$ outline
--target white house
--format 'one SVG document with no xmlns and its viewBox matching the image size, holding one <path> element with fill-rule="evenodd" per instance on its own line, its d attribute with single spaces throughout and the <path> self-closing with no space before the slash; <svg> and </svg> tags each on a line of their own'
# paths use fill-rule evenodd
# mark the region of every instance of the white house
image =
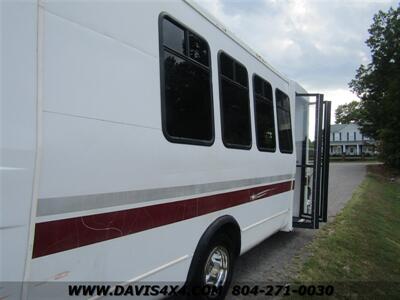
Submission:
<svg viewBox="0 0 400 300">
<path fill-rule="evenodd" d="M 337 124 L 331 125 L 330 145 L 330 155 L 338 155 L 355 156 L 364 154 L 369 155 L 374 154 L 376 141 L 365 136 L 361 134 L 358 124 L 352 123 L 350 124 Z"/>
</svg>

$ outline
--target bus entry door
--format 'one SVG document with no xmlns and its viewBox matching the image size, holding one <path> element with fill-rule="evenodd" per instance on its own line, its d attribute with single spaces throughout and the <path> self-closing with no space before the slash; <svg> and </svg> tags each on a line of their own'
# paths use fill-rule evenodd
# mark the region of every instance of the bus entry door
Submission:
<svg viewBox="0 0 400 300">
<path fill-rule="evenodd" d="M 331 101 L 324 101 L 323 94 L 296 94 L 295 118 L 296 126 L 296 133 L 295 131 L 297 155 L 295 195 L 293 205 L 293 227 L 319 229 L 319 222 L 327 222 L 328 200 L 329 162 L 330 138 L 330 125 Z M 315 97 L 315 102 L 309 101 Z"/>
</svg>

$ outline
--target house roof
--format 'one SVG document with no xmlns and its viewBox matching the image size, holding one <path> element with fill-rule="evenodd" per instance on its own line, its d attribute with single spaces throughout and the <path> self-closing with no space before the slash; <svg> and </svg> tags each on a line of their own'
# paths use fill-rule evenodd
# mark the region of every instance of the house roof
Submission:
<svg viewBox="0 0 400 300">
<path fill-rule="evenodd" d="M 333 124 L 330 129 L 331 133 L 336 132 L 338 132 L 345 128 L 348 124 Z"/>
</svg>

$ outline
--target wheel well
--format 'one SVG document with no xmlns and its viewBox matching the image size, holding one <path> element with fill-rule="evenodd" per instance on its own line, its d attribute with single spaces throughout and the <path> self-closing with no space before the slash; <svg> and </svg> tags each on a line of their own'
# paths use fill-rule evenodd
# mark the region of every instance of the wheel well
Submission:
<svg viewBox="0 0 400 300">
<path fill-rule="evenodd" d="M 235 220 L 234 222 L 230 222 L 223 225 L 214 233 L 217 234 L 223 233 L 227 234 L 234 242 L 235 246 L 235 255 L 239 257 L 241 246 L 241 232 L 239 226 Z"/>
<path fill-rule="evenodd" d="M 193 270 L 196 268 L 197 257 L 207 249 L 209 244 L 216 235 L 222 234 L 226 234 L 232 241 L 235 246 L 234 253 L 236 258 L 239 256 L 241 248 L 241 231 L 238 223 L 233 217 L 228 215 L 225 215 L 220 217 L 210 224 L 201 237 L 196 247 L 188 273 L 187 282 L 192 282 L 195 275 Z"/>
<path fill-rule="evenodd" d="M 209 226 L 203 234 L 200 239 L 196 248 L 196 252 L 206 246 L 215 235 L 223 233 L 228 235 L 230 239 L 234 242 L 235 246 L 235 254 L 237 257 L 240 253 L 241 245 L 241 233 L 240 228 L 236 220 L 232 216 L 228 215 L 225 215 L 220 217 L 213 222 Z"/>
</svg>

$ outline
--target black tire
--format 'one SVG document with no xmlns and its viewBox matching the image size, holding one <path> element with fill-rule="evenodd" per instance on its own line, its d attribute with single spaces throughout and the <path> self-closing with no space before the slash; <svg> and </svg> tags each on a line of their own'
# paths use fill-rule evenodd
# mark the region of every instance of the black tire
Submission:
<svg viewBox="0 0 400 300">
<path fill-rule="evenodd" d="M 193 257 L 189 272 L 188 279 L 186 285 L 188 293 L 196 292 L 187 297 L 188 299 L 209 300 L 221 300 L 225 298 L 231 284 L 235 263 L 237 258 L 235 241 L 230 236 L 223 232 L 217 232 L 209 241 L 208 243 L 200 243 L 197 248 Z M 206 287 L 205 280 L 205 268 L 210 255 L 216 248 L 226 251 L 228 258 L 228 264 L 227 273 L 223 285 L 218 290 L 218 294 L 207 294 L 207 291 L 213 291 L 211 286 Z"/>
</svg>

